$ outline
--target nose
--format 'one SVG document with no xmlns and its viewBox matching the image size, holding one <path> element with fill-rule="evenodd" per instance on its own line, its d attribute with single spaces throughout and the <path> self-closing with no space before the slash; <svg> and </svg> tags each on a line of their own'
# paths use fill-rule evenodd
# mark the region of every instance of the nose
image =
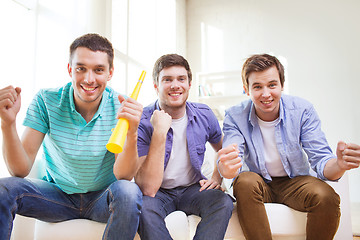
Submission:
<svg viewBox="0 0 360 240">
<path fill-rule="evenodd" d="M 265 97 L 269 97 L 270 95 L 270 89 L 269 89 L 265 87 L 263 89 L 262 96 Z"/>
<path fill-rule="evenodd" d="M 179 85 L 177 80 L 173 80 L 175 81 L 172 81 L 171 85 L 171 89 L 176 89 L 180 86 Z"/>
<path fill-rule="evenodd" d="M 88 84 L 90 85 L 95 82 L 95 75 L 92 71 L 88 71 L 88 72 L 85 76 L 85 77 L 84 81 Z"/>
</svg>

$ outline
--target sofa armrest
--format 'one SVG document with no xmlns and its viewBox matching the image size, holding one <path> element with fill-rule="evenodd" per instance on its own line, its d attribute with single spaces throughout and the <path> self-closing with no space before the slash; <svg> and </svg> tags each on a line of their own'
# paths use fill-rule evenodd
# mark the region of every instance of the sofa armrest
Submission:
<svg viewBox="0 0 360 240">
<path fill-rule="evenodd" d="M 350 208 L 350 202 L 349 185 L 348 172 L 346 172 L 342 178 L 339 181 L 335 182 L 327 181 L 328 184 L 333 187 L 333 189 L 337 192 L 340 197 L 341 201 L 340 203 L 341 213 L 340 221 L 338 230 L 334 238 L 334 240 L 353 240 L 352 233 L 351 215 Z"/>
</svg>

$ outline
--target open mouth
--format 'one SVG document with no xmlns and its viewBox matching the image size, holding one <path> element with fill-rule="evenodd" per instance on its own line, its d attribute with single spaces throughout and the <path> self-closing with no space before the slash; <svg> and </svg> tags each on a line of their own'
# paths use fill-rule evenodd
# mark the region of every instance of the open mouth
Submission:
<svg viewBox="0 0 360 240">
<path fill-rule="evenodd" d="M 81 87 L 83 87 L 81 88 L 87 92 L 94 92 L 97 87 L 93 87 L 85 86 L 82 85 Z"/>
<path fill-rule="evenodd" d="M 273 101 L 274 100 L 270 100 L 266 101 L 262 101 L 262 102 L 264 105 L 268 105 L 272 103 Z"/>
<path fill-rule="evenodd" d="M 170 96 L 175 97 L 179 96 L 183 93 L 169 93 Z"/>
</svg>

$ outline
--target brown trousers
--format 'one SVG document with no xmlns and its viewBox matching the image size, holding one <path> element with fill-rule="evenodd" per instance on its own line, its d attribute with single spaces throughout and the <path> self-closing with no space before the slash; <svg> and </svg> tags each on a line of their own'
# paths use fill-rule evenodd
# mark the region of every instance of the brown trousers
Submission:
<svg viewBox="0 0 360 240">
<path fill-rule="evenodd" d="M 264 203 L 279 203 L 284 204 L 296 210 L 308 213 L 306 229 L 306 240 L 327 240 L 333 239 L 338 227 L 340 218 L 340 198 L 334 190 L 325 182 L 317 178 L 310 176 L 301 176 L 293 178 L 285 177 L 275 177 L 270 183 L 265 183 L 262 177 L 253 172 L 243 172 L 237 176 L 234 182 L 234 195 L 237 201 L 237 212 L 242 229 L 247 240 L 272 240 L 271 232 L 265 208 Z"/>
</svg>

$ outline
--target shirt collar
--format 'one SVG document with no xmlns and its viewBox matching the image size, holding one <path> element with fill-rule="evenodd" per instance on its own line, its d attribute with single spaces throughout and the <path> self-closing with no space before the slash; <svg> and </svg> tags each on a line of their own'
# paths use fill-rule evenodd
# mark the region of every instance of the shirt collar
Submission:
<svg viewBox="0 0 360 240">
<path fill-rule="evenodd" d="M 98 118 L 96 117 L 101 116 L 102 112 L 104 108 L 104 106 L 106 102 L 109 98 L 110 95 L 108 87 L 107 86 L 103 93 L 99 108 L 93 117 L 93 119 Z M 69 92 L 70 107 L 72 112 L 76 111 L 74 100 L 74 90 L 72 84 L 71 84 Z M 111 94 L 112 96 L 112 93 Z"/>
<path fill-rule="evenodd" d="M 249 117 L 248 121 L 250 122 L 253 127 L 257 124 L 257 119 L 256 115 L 255 106 L 253 102 L 251 101 L 250 100 L 251 105 Z"/>
<path fill-rule="evenodd" d="M 76 111 L 74 100 L 74 90 L 72 84 L 70 87 L 69 93 L 70 107 L 72 111 L 72 112 Z"/>
</svg>

